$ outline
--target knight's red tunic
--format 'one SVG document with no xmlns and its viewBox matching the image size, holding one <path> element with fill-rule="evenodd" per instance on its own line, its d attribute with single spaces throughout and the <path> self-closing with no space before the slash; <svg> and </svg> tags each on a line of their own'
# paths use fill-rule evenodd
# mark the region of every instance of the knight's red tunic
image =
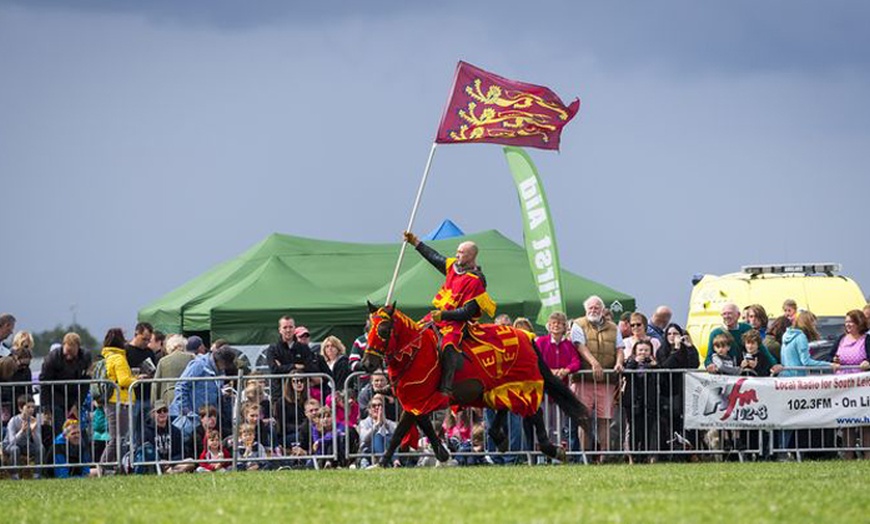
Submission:
<svg viewBox="0 0 870 524">
<path fill-rule="evenodd" d="M 446 269 L 446 280 L 434 298 L 432 304 L 441 311 L 452 311 L 461 307 L 472 301 L 477 302 L 480 312 L 491 316 L 495 315 L 496 304 L 489 296 L 486 290 L 483 279 L 472 271 L 457 271 L 455 258 L 447 258 L 445 263 Z M 443 336 L 442 347 L 451 344 L 458 348 L 462 338 L 462 331 L 466 321 L 454 320 L 442 320 L 438 325 Z M 475 322 L 479 319 L 480 313 L 474 318 L 468 320 Z"/>
</svg>

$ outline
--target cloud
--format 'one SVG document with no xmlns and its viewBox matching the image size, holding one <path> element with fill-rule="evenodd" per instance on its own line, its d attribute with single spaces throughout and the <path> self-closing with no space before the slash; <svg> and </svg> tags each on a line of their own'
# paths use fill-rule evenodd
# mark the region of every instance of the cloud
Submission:
<svg viewBox="0 0 870 524">
<path fill-rule="evenodd" d="M 870 116 L 868 69 L 856 50 L 867 35 L 842 19 L 863 17 L 851 7 L 824 12 L 798 3 L 793 10 L 736 3 L 709 13 L 677 2 L 631 8 L 565 4 L 551 10 L 525 2 L 459 9 L 405 8 L 368 16 L 320 16 L 315 23 L 298 23 L 252 4 L 247 25 L 228 26 L 235 10 L 225 7 L 223 26 L 194 8 L 126 3 L 122 12 L 94 2 L 85 10 L 45 3 L 39 9 L 0 6 L 0 115 L 0 171 L 4 177 L 3 217 L 14 217 L 0 280 L 5 306 L 28 326 L 42 329 L 68 317 L 70 304 L 79 303 L 79 320 L 102 328 L 131 323 L 138 308 L 275 231 L 345 241 L 384 242 L 397 239 L 406 222 L 456 61 L 459 57 L 505 76 L 553 87 L 565 100 L 580 95 L 584 106 L 564 134 L 561 154 L 531 153 L 544 178 L 565 267 L 637 296 L 643 309 L 669 302 L 681 313 L 694 272 L 729 272 L 751 262 L 834 260 L 861 282 L 870 283 L 866 247 L 834 234 L 855 221 L 870 186 L 865 176 Z M 448 216 L 467 231 L 497 228 L 516 241 L 522 237 L 517 198 L 498 146 L 446 146 L 438 149 L 415 229 L 425 232 Z M 828 38 L 826 29 L 842 23 L 843 34 Z"/>
<path fill-rule="evenodd" d="M 140 17 L 152 24 L 242 32 L 264 27 L 327 28 L 353 19 L 375 24 L 386 19 L 417 19 L 448 18 L 461 26 L 452 29 L 464 34 L 470 49 L 479 35 L 498 34 L 496 45 L 502 44 L 507 55 L 531 43 L 559 52 L 590 57 L 609 68 L 665 68 L 679 74 L 725 70 L 729 72 L 775 70 L 822 72 L 846 68 L 868 69 L 870 56 L 865 50 L 870 46 L 870 3 L 855 1 L 819 2 L 808 0 L 778 0 L 763 2 L 747 0 L 711 4 L 685 0 L 610 2 L 551 1 L 532 4 L 523 0 L 512 0 L 496 3 L 472 3 L 449 0 L 432 4 L 394 0 L 327 2 L 290 2 L 283 0 L 214 0 L 179 1 L 167 0 L 0 0 L 0 4 L 12 5 L 22 9 Z"/>
</svg>

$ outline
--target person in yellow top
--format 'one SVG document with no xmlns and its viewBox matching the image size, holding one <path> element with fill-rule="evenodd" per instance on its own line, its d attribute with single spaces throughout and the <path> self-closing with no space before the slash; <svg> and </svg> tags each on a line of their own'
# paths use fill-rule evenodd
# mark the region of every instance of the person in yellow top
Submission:
<svg viewBox="0 0 870 524">
<path fill-rule="evenodd" d="M 110 439 L 101 457 L 101 462 L 116 463 L 118 459 L 116 451 L 118 440 L 124 446 L 129 436 L 129 401 L 134 399 L 134 393 L 129 389 L 133 382 L 139 379 L 147 378 L 147 375 L 134 376 L 127 361 L 125 348 L 126 342 L 122 328 L 111 328 L 106 334 L 101 353 L 105 360 L 106 376 L 108 380 L 116 384 L 119 388 L 111 388 L 111 394 L 104 408 L 106 416 Z"/>
</svg>

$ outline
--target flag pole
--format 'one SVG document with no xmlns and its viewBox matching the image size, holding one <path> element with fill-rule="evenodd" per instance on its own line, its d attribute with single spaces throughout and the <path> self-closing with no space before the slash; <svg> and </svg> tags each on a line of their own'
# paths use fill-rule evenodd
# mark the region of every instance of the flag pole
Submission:
<svg viewBox="0 0 870 524">
<path fill-rule="evenodd" d="M 428 176 L 437 145 L 437 143 L 433 142 L 426 164 L 423 176 L 418 189 L 406 231 L 412 232 L 413 226 L 422 195 Z M 385 305 L 391 302 L 398 275 L 407 245 L 407 241 L 403 240 L 399 255 L 394 271 L 387 295 Z"/>
</svg>

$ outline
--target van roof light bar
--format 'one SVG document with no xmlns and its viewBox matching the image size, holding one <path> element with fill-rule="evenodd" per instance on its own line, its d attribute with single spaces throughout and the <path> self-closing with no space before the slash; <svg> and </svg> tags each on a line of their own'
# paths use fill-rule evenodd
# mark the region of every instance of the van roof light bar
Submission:
<svg viewBox="0 0 870 524">
<path fill-rule="evenodd" d="M 800 263 L 796 264 L 762 264 L 741 266 L 741 272 L 752 275 L 769 274 L 824 274 L 831 275 L 841 272 L 842 268 L 841 264 L 835 263 Z"/>
</svg>

